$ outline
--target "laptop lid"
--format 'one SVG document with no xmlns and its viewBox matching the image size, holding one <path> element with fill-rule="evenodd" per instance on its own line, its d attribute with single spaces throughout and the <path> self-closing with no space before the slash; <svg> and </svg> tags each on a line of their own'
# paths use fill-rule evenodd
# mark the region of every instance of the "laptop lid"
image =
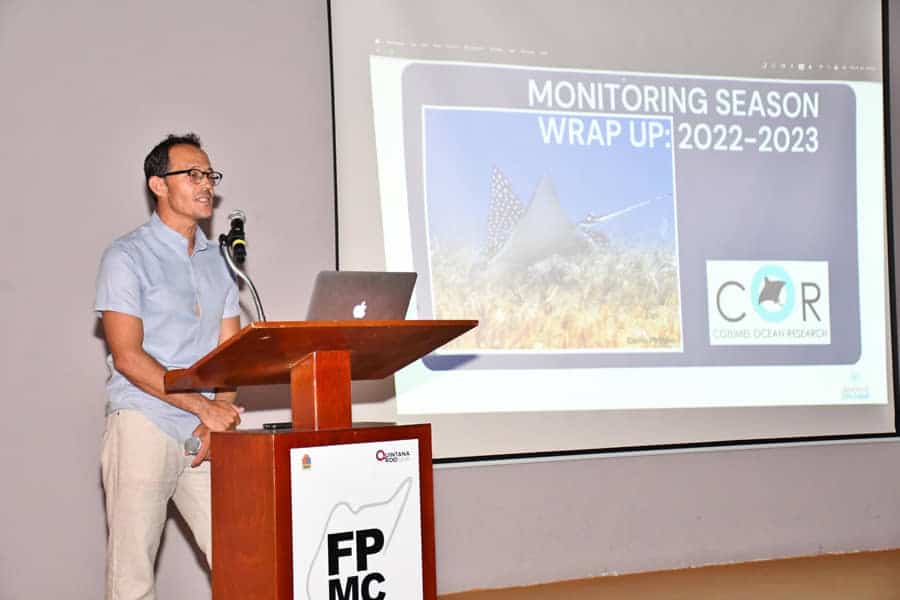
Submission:
<svg viewBox="0 0 900 600">
<path fill-rule="evenodd" d="M 401 320 L 405 317 L 417 276 L 415 272 L 325 271 L 321 271 L 316 278 L 306 320 L 350 320 L 354 319 L 377 320 Z"/>
</svg>

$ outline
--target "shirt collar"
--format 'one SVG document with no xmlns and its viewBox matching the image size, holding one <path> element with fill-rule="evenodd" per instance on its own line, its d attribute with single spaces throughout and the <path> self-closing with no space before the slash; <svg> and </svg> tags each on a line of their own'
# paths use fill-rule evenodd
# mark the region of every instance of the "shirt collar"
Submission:
<svg viewBox="0 0 900 600">
<path fill-rule="evenodd" d="M 162 240 L 166 243 L 182 250 L 186 250 L 187 244 L 187 240 L 179 233 L 164 223 L 159 217 L 157 212 L 154 211 L 151 217 L 150 224 L 151 230 Z M 195 229 L 194 252 L 205 251 L 208 246 L 208 240 L 199 224 Z"/>
</svg>

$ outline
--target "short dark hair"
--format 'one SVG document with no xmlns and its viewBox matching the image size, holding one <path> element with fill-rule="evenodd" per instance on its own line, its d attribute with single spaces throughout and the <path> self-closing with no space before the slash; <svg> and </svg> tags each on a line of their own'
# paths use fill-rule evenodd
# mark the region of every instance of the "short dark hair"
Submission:
<svg viewBox="0 0 900 600">
<path fill-rule="evenodd" d="M 202 150 L 202 145 L 198 136 L 194 133 L 189 133 L 178 136 L 170 134 L 153 148 L 144 160 L 144 172 L 147 183 L 152 176 L 162 176 L 169 171 L 169 149 L 173 146 L 187 144 Z"/>
</svg>

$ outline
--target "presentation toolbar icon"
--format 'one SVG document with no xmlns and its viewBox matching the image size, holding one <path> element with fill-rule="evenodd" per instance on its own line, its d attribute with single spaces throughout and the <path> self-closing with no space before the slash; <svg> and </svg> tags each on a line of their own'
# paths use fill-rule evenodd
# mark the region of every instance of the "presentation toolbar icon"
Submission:
<svg viewBox="0 0 900 600">
<path fill-rule="evenodd" d="M 871 65 L 819 63 L 815 65 L 811 63 L 785 63 L 765 61 L 761 63 L 761 70 L 778 71 L 793 71 L 810 72 L 815 70 L 822 71 L 835 71 L 872 72 L 877 71 L 877 67 Z"/>
</svg>

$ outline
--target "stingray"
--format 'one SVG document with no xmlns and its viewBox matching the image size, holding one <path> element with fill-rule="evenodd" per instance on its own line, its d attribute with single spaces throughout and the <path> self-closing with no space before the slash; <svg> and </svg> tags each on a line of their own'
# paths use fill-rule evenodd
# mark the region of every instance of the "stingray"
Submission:
<svg viewBox="0 0 900 600">
<path fill-rule="evenodd" d="M 529 205 L 522 216 L 512 228 L 507 240 L 491 260 L 491 268 L 495 270 L 505 270 L 524 267 L 555 254 L 565 255 L 586 249 L 589 244 L 589 238 L 569 218 L 560 205 L 556 191 L 551 179 L 546 176 L 540 180 Z"/>
<path fill-rule="evenodd" d="M 780 306 L 782 305 L 780 298 L 782 290 L 786 285 L 785 281 L 778 280 L 765 277 L 763 286 L 758 297 L 758 304 L 761 304 L 767 301 L 772 302 Z"/>
<path fill-rule="evenodd" d="M 513 192 L 509 180 L 496 166 L 492 173 L 491 200 L 488 221 L 488 237 L 484 253 L 488 263 L 488 270 L 494 274 L 519 271 L 552 256 L 565 256 L 597 248 L 598 233 L 591 227 L 627 213 L 650 203 L 650 201 L 642 201 L 603 215 L 589 214 L 576 224 L 566 213 L 561 205 L 552 179 L 548 176 L 542 176 L 526 209 Z"/>
</svg>

